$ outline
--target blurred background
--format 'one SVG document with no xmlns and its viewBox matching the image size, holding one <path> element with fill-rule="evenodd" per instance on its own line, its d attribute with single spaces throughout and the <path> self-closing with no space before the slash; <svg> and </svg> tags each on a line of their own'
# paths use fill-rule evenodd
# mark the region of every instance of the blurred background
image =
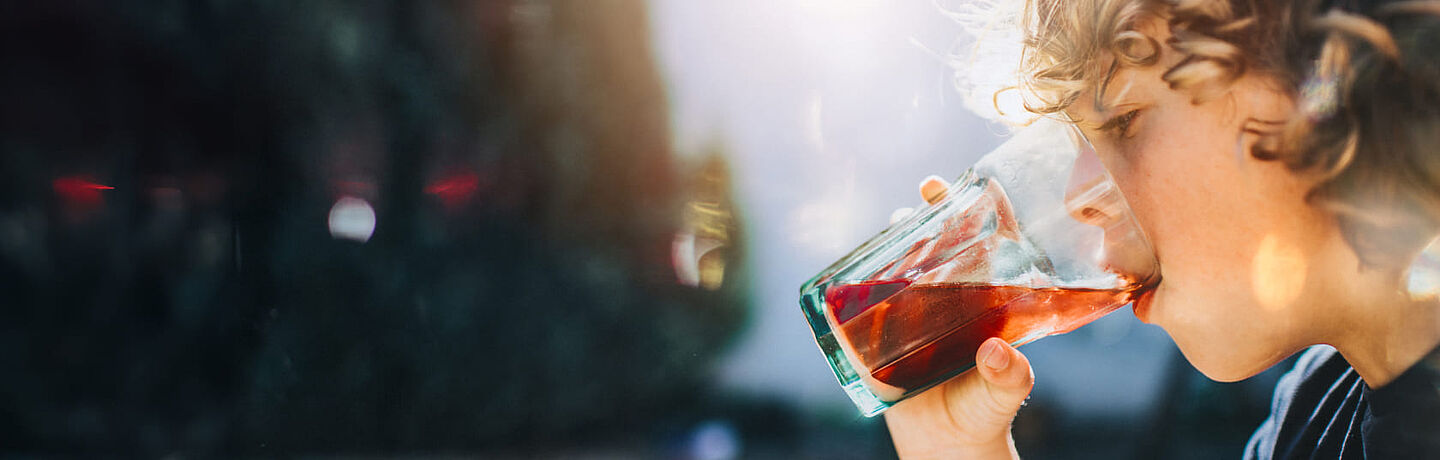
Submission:
<svg viewBox="0 0 1440 460">
<path fill-rule="evenodd" d="M 0 451 L 0 455 L 141 455 L 145 456 L 474 456 L 490 458 L 894 458 L 882 420 L 859 417 L 821 357 L 798 307 L 798 285 L 883 227 L 893 209 L 918 204 L 917 182 L 928 174 L 956 177 L 1006 132 L 965 110 L 949 59 L 966 48 L 946 1 L 830 0 L 507 0 L 205 1 L 34 2 L 0 7 Z M 1240 384 L 1213 384 L 1191 369 L 1161 330 L 1137 322 L 1126 310 L 1074 332 L 1026 346 L 1039 381 L 1014 433 L 1026 458 L 1209 458 L 1238 456 L 1249 433 L 1267 413 L 1270 388 L 1289 362 Z"/>
</svg>

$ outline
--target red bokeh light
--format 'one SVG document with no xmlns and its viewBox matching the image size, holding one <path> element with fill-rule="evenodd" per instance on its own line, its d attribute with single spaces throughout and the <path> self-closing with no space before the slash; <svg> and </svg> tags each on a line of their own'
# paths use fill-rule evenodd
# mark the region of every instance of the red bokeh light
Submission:
<svg viewBox="0 0 1440 460">
<path fill-rule="evenodd" d="M 52 180 L 52 187 L 56 194 L 70 204 L 89 206 L 93 206 L 101 204 L 103 200 L 101 190 L 113 190 L 115 187 L 95 183 L 80 176 L 66 176 Z"/>
<path fill-rule="evenodd" d="M 424 189 L 425 193 L 436 196 L 449 208 L 454 208 L 465 204 L 470 201 L 480 186 L 480 176 L 474 172 L 467 171 L 443 177 L 429 183 Z"/>
</svg>

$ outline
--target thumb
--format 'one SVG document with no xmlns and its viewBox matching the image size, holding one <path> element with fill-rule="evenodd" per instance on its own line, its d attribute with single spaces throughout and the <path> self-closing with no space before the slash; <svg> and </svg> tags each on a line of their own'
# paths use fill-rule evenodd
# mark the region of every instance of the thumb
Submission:
<svg viewBox="0 0 1440 460">
<path fill-rule="evenodd" d="M 1029 394 L 1034 385 L 1034 375 L 1027 357 L 1000 338 L 990 338 L 983 343 L 976 355 L 976 371 L 971 375 L 978 381 L 973 387 L 980 394 L 966 395 L 950 407 L 962 413 L 956 414 L 975 426 L 1008 432 L 1009 425 Z"/>
<path fill-rule="evenodd" d="M 1012 397 L 1017 408 L 1033 387 L 1034 375 L 1027 358 L 1016 349 L 1000 338 L 991 338 L 986 340 L 977 352 L 977 367 L 992 395 L 1001 394 Z"/>
</svg>

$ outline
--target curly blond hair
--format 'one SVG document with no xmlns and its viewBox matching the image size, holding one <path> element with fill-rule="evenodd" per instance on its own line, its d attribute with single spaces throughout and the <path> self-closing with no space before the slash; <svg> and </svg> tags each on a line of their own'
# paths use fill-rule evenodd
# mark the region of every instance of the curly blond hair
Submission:
<svg viewBox="0 0 1440 460">
<path fill-rule="evenodd" d="M 1026 109 L 1039 114 L 1055 114 L 1073 105 L 1086 88 L 1103 88 L 1118 67 L 1155 65 L 1161 45 L 1182 53 L 1183 59 L 1162 74 L 1171 89 L 1188 92 L 1197 104 L 1225 94 L 1233 82 L 1246 75 L 1260 75 L 1288 90 L 1298 106 L 1288 120 L 1248 120 L 1245 131 L 1262 137 L 1251 153 L 1259 159 L 1281 161 L 1295 171 L 1318 172 L 1323 180 L 1306 195 L 1309 202 L 1333 213 L 1365 266 L 1403 266 L 1440 231 L 1440 0 L 1344 2 L 1370 5 L 1341 7 L 1317 0 L 1028 0 L 1024 17 L 1025 53 L 1022 59 L 1020 89 L 1026 93 Z M 1165 20 L 1172 37 L 1162 45 L 1136 28 L 1151 17 Z"/>
</svg>

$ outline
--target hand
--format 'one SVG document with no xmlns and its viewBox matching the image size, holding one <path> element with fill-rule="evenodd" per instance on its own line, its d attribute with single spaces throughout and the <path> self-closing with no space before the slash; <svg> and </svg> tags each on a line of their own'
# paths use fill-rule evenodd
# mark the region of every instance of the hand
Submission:
<svg viewBox="0 0 1440 460">
<path fill-rule="evenodd" d="M 999 338 L 989 338 L 977 351 L 975 368 L 892 407 L 884 415 L 899 457 L 907 459 L 950 458 L 982 459 L 999 458 L 1018 458 L 1010 432 L 1010 424 L 1033 387 L 1034 377 L 1028 358 Z M 921 195 L 930 203 L 940 201 L 949 187 L 943 179 L 932 176 L 921 182 Z M 897 211 L 891 220 L 904 217 L 908 212 Z"/>
</svg>

